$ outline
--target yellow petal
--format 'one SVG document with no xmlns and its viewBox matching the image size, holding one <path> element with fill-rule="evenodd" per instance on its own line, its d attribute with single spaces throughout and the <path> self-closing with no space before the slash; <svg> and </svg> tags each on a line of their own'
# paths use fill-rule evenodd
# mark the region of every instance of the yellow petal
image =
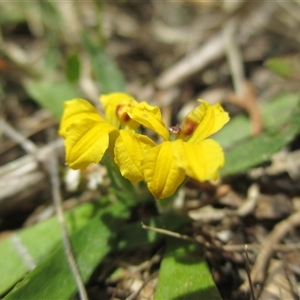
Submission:
<svg viewBox="0 0 300 300">
<path fill-rule="evenodd" d="M 144 174 L 144 180 L 146 181 L 149 191 L 154 195 L 156 199 L 161 199 L 165 198 L 174 194 L 178 187 L 183 181 L 185 177 L 185 173 L 182 169 L 178 168 L 176 161 L 173 156 L 171 151 L 172 143 L 168 141 L 146 151 L 142 160 L 142 166 Z"/>
<path fill-rule="evenodd" d="M 175 158 L 179 167 L 185 170 L 187 175 L 199 181 L 213 180 L 217 179 L 218 175 L 218 171 L 224 164 L 224 155 L 223 150 L 219 144 L 213 140 L 207 139 L 196 145 L 184 142 L 181 140 L 177 140 L 172 143 L 172 150 Z"/>
<path fill-rule="evenodd" d="M 65 137 L 67 128 L 73 123 L 81 119 L 85 119 L 87 118 L 92 120 L 99 121 L 99 122 L 104 121 L 103 119 L 97 111 L 92 105 L 92 104 L 87 101 L 83 99 L 75 99 L 68 101 L 67 100 L 64 104 L 64 111 L 60 125 L 59 132 L 59 134 L 63 137 Z"/>
<path fill-rule="evenodd" d="M 152 106 L 146 103 L 147 102 L 142 102 L 137 105 L 134 106 L 128 110 L 128 115 L 134 120 L 145 127 L 150 129 L 152 130 L 158 134 L 166 140 L 169 140 L 170 137 L 169 132 L 164 123 L 162 119 L 161 113 L 159 108 L 156 106 Z"/>
<path fill-rule="evenodd" d="M 183 121 L 181 128 L 180 137 L 185 141 L 196 144 L 200 142 L 209 136 L 210 136 L 222 128 L 229 120 L 228 113 L 224 111 L 220 104 L 211 105 L 207 102 L 203 100 L 198 100 L 202 103 L 187 115 Z"/>
<path fill-rule="evenodd" d="M 121 174 L 126 178 L 130 180 L 134 184 L 143 179 L 143 173 L 141 167 L 141 160 L 145 151 L 155 146 L 155 143 L 151 139 L 144 135 L 136 134 L 123 130 L 118 131 L 120 134 L 116 142 L 115 147 L 115 163 L 119 166 Z"/>
<path fill-rule="evenodd" d="M 109 141 L 109 133 L 117 129 L 106 122 L 101 121 L 101 122 L 90 119 L 81 119 L 76 122 L 72 123 L 68 128 L 66 132 L 65 146 L 66 148 L 66 161 L 69 166 L 73 169 L 84 169 L 91 163 L 98 163 L 102 158 L 105 152 L 108 147 Z"/>
<path fill-rule="evenodd" d="M 117 128 L 120 128 L 120 126 L 135 129 L 140 125 L 132 120 L 130 118 L 127 113 L 127 108 L 137 104 L 137 102 L 134 98 L 127 94 L 123 93 L 111 93 L 109 94 L 103 95 L 100 97 L 100 101 L 104 107 L 105 113 L 106 118 L 108 122 Z"/>
</svg>

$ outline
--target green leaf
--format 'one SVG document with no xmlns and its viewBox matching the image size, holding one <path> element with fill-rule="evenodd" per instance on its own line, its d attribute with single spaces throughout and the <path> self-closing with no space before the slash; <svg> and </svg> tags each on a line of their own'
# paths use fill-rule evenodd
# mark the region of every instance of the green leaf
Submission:
<svg viewBox="0 0 300 300">
<path fill-rule="evenodd" d="M 97 266 L 110 251 L 122 251 L 149 244 L 156 241 L 164 236 L 155 232 L 146 230 L 142 228 L 140 222 L 134 223 L 124 228 L 120 226 L 129 215 L 130 211 L 129 206 L 132 206 L 135 202 L 127 203 L 128 204 L 118 203 L 107 208 L 102 208 L 98 216 L 94 218 L 82 228 L 75 232 L 71 237 L 72 244 L 82 276 L 85 281 L 89 278 L 93 271 Z M 9 293 L 5 299 L 17 299 L 21 298 L 36 299 L 45 299 L 50 292 L 52 299 L 69 299 L 76 291 L 76 286 L 67 264 L 65 255 L 61 246 L 48 259 L 44 261 L 25 278 L 13 291 Z M 179 215 L 165 215 L 153 218 L 147 221 L 149 225 L 170 230 L 175 230 L 191 221 L 188 217 Z M 41 235 L 46 233 L 41 231 Z M 51 236 L 44 236 L 47 237 L 51 239 Z M 37 239 L 36 244 L 40 240 Z"/>
<path fill-rule="evenodd" d="M 22 255 L 21 249 L 24 249 L 27 253 L 34 264 L 38 264 L 49 255 L 61 240 L 61 233 L 56 216 L 49 219 L 43 222 L 21 230 L 15 234 L 11 235 L 5 239 L 0 241 L 0 295 L 10 289 L 17 282 L 23 278 L 26 273 L 30 271 L 30 267 Z M 97 214 L 98 208 L 91 204 L 84 204 L 65 214 L 65 218 L 69 233 L 71 234 L 83 226 L 96 214 Z"/>
<path fill-rule="evenodd" d="M 297 109 L 299 101 L 299 94 L 282 94 L 267 102 L 262 105 L 261 111 L 264 125 L 265 129 L 279 128 L 283 126 L 288 123 L 291 116 L 294 110 Z"/>
<path fill-rule="evenodd" d="M 64 81 L 53 82 L 45 81 L 27 81 L 25 84 L 25 88 L 27 92 L 32 98 L 34 100 L 43 107 L 49 110 L 55 117 L 60 118 L 62 114 L 63 110 L 63 105 L 64 101 L 74 98 L 78 97 L 78 92 L 76 88 L 68 82 Z"/>
<path fill-rule="evenodd" d="M 262 116 L 264 128 L 266 130 L 271 130 L 275 128 L 279 128 L 289 121 L 289 119 L 293 111 L 298 105 L 299 95 L 297 94 L 284 94 L 262 104 L 260 109 Z M 238 115 L 230 120 L 230 121 L 223 129 L 212 137 L 221 144 L 224 149 L 232 148 L 235 145 L 245 141 L 246 140 L 251 138 L 251 125 L 250 121 L 248 117 L 244 115 Z"/>
<path fill-rule="evenodd" d="M 126 90 L 126 86 L 124 77 L 122 73 L 116 64 L 100 45 L 96 45 L 91 39 L 89 35 L 85 34 L 83 36 L 83 43 L 88 53 L 93 71 L 97 80 L 100 85 L 102 94 L 103 93 L 119 92 L 123 92 Z"/>
<path fill-rule="evenodd" d="M 80 76 L 80 62 L 79 58 L 78 53 L 72 53 L 68 56 L 66 64 L 66 76 L 69 82 L 74 83 L 78 81 Z"/>
<path fill-rule="evenodd" d="M 115 236 L 125 219 L 129 217 L 130 211 L 123 203 L 118 203 L 102 210 L 99 216 L 94 217 L 89 223 L 82 228 L 76 231 L 71 237 L 71 243 L 83 280 L 87 281 L 94 269 L 115 246 Z M 76 293 L 76 286 L 67 261 L 63 247 L 60 246 L 45 260 L 41 263 L 21 282 L 3 299 L 50 299 L 69 299 Z"/>
<path fill-rule="evenodd" d="M 221 300 L 221 297 L 212 278 L 211 273 L 201 253 L 201 249 L 196 244 L 181 240 L 172 238 L 167 238 L 167 247 L 160 268 L 158 285 L 156 290 L 154 299 L 158 300 L 163 299 L 181 300 L 208 299 L 212 300 L 215 299 Z"/>
<path fill-rule="evenodd" d="M 257 137 L 253 137 L 243 143 L 241 143 L 237 146 L 225 152 L 225 167 L 219 172 L 223 176 L 235 174 L 246 170 L 249 168 L 269 160 L 271 159 L 272 155 L 280 150 L 290 142 L 291 142 L 300 130 L 300 100 L 289 117 L 283 125 L 279 120 L 280 125 L 272 128 L 264 132 Z"/>
<path fill-rule="evenodd" d="M 297 55 L 291 55 L 283 57 L 277 57 L 268 59 L 265 63 L 266 66 L 275 73 L 281 76 L 285 77 L 289 79 L 293 79 L 300 80 L 300 54 L 295 54 Z"/>
</svg>

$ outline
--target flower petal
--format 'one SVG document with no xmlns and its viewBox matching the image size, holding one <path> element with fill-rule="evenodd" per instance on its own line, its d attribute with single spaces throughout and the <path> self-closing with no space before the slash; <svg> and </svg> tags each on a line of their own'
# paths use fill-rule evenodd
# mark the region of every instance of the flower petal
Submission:
<svg viewBox="0 0 300 300">
<path fill-rule="evenodd" d="M 182 169 L 178 168 L 176 161 L 173 156 L 171 151 L 172 143 L 168 141 L 161 144 L 146 151 L 142 160 L 142 167 L 144 175 L 144 179 L 146 182 L 150 191 L 155 197 L 157 199 L 161 199 L 165 198 L 174 194 L 178 187 L 183 181 L 185 177 L 185 173 Z"/>
<path fill-rule="evenodd" d="M 122 175 L 126 178 L 130 180 L 132 184 L 134 184 L 143 179 L 143 173 L 141 167 L 141 160 L 145 151 L 155 146 L 156 145 L 151 139 L 144 135 L 136 134 L 123 130 L 118 131 L 120 134 L 116 142 L 115 147 L 115 161 L 119 168 Z"/>
<path fill-rule="evenodd" d="M 207 139 L 196 145 L 184 142 L 181 140 L 177 140 L 172 144 L 172 148 L 173 154 L 176 159 L 178 167 L 184 169 L 186 173 L 189 177 L 193 178 L 199 181 L 213 180 L 217 179 L 218 175 L 218 169 L 224 165 L 224 155 L 223 150 L 219 144 L 215 140 Z"/>
<path fill-rule="evenodd" d="M 109 94 L 103 95 L 100 97 L 100 101 L 104 107 L 106 119 L 107 119 L 109 123 L 119 129 L 120 126 L 129 128 L 135 130 L 139 125 L 138 123 L 130 119 L 127 113 L 127 109 L 132 106 L 137 104 L 137 102 L 134 98 L 127 94 L 123 93 L 111 93 Z"/>
<path fill-rule="evenodd" d="M 91 163 L 98 163 L 102 158 L 105 152 L 108 147 L 109 141 L 109 133 L 117 129 L 108 123 L 103 121 L 97 121 L 89 118 L 87 119 L 81 119 L 73 123 L 67 128 L 66 133 L 65 143 L 66 151 L 66 161 L 69 166 L 73 169 L 84 169 Z"/>
<path fill-rule="evenodd" d="M 211 105 L 207 102 L 203 100 L 198 100 L 202 103 L 189 113 L 184 119 L 181 127 L 180 138 L 191 143 L 197 144 L 206 138 L 210 136 L 222 128 L 229 120 L 228 113 L 224 111 L 220 104 Z"/>
<path fill-rule="evenodd" d="M 104 121 L 104 120 L 98 112 L 93 106 L 92 104 L 87 101 L 83 99 L 77 98 L 79 99 L 73 99 L 64 103 L 64 111 L 60 125 L 59 132 L 59 134 L 63 137 L 65 137 L 67 128 L 73 123 L 78 120 L 87 118 L 92 120 L 99 121 L 99 122 Z"/>
<path fill-rule="evenodd" d="M 156 106 L 152 106 L 145 102 L 142 102 L 128 110 L 128 115 L 134 120 L 145 127 L 152 130 L 158 134 L 166 140 L 169 140 L 170 136 L 169 132 L 164 123 L 162 119 L 161 113 L 159 108 Z"/>
</svg>

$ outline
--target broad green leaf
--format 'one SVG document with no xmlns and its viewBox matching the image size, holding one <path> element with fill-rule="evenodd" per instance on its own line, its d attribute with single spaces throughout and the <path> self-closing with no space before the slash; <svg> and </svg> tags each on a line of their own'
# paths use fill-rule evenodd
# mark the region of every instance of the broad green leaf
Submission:
<svg viewBox="0 0 300 300">
<path fill-rule="evenodd" d="M 94 269 L 111 250 L 115 245 L 115 236 L 125 219 L 129 217 L 130 211 L 123 203 L 118 203 L 102 210 L 99 216 L 95 217 L 86 225 L 74 233 L 71 237 L 71 242 L 73 250 L 75 254 L 82 278 L 86 281 L 92 273 Z M 63 247 L 59 246 L 49 257 L 42 262 L 22 281 L 3 299 L 69 299 L 76 293 L 76 286 L 67 261 Z"/>
<path fill-rule="evenodd" d="M 221 297 L 212 278 L 211 273 L 203 257 L 202 252 L 198 245 L 183 240 L 179 240 L 172 238 L 167 238 L 167 247 L 160 268 L 158 285 L 156 290 L 154 299 L 158 300 L 165 299 L 179 300 L 183 299 L 188 300 L 203 299 L 207 299 L 211 300 L 215 299 L 220 300 Z"/>
<path fill-rule="evenodd" d="M 83 44 L 86 49 L 89 56 L 93 71 L 98 82 L 101 88 L 101 93 L 119 92 L 123 92 L 126 90 L 126 86 L 124 77 L 122 73 L 118 67 L 112 59 L 100 45 L 97 45 L 92 41 L 90 36 L 84 33 L 83 38 Z"/>
<path fill-rule="evenodd" d="M 263 122 L 265 129 L 279 128 L 285 124 L 288 123 L 291 116 L 294 110 L 298 108 L 300 96 L 299 94 L 282 94 L 269 101 L 264 103 L 261 109 L 262 114 Z"/>
<path fill-rule="evenodd" d="M 228 151 L 225 154 L 225 165 L 223 169 L 219 173 L 223 176 L 235 174 L 246 170 L 249 168 L 269 160 L 271 159 L 272 155 L 276 153 L 293 140 L 293 139 L 300 131 L 300 100 L 289 117 L 285 122 L 286 123 L 265 131 L 257 137 L 253 137 Z"/>
<path fill-rule="evenodd" d="M 64 101 L 74 98 L 78 97 L 79 94 L 75 87 L 69 83 L 65 81 L 52 82 L 46 81 L 29 81 L 25 83 L 25 88 L 27 92 L 32 98 L 34 100 L 43 107 L 49 110 L 55 117 L 60 118 L 62 114 L 63 110 L 63 105 Z"/>
<path fill-rule="evenodd" d="M 118 203 L 101 211 L 100 215 L 92 219 L 87 225 L 80 229 L 71 236 L 72 245 L 82 277 L 86 282 L 94 270 L 109 252 L 127 250 L 139 246 L 149 244 L 164 236 L 163 235 L 142 229 L 140 222 L 129 225 L 122 229 L 121 225 L 130 214 L 130 210 L 128 206 L 121 203 Z M 76 286 L 73 278 L 70 272 L 63 249 L 60 246 L 49 258 L 45 260 L 35 269 L 4 298 L 7 299 L 47 299 L 50 294 L 53 299 L 70 299 L 76 291 Z M 190 222 L 189 218 L 185 216 L 171 216 L 166 215 L 149 220 L 147 224 L 154 226 L 171 230 L 175 230 L 181 226 Z"/>
<path fill-rule="evenodd" d="M 18 232 L 7 237 L 7 238 L 0 241 L 0 295 L 10 289 L 17 282 L 23 278 L 26 273 L 30 271 L 30 266 L 22 255 L 22 249 L 27 252 L 31 260 L 34 264 L 38 264 L 49 255 L 61 240 L 61 233 L 56 216 L 45 221 L 21 230 Z M 92 204 L 84 204 L 64 214 L 69 233 L 71 234 L 83 226 L 97 213 L 98 209 Z"/>
<path fill-rule="evenodd" d="M 299 98 L 299 94 L 283 94 L 271 100 L 266 102 L 261 105 L 261 112 L 263 121 L 264 129 L 269 130 L 273 128 L 278 128 L 288 122 L 293 110 L 297 107 Z M 223 129 L 212 137 L 221 144 L 223 148 L 227 149 L 232 147 L 236 144 L 243 142 L 247 139 L 251 138 L 251 124 L 249 118 L 244 115 L 238 115 L 230 120 L 230 121 Z"/>
<path fill-rule="evenodd" d="M 80 62 L 79 58 L 78 53 L 72 53 L 68 56 L 66 64 L 66 76 L 69 82 L 74 83 L 78 81 L 80 76 Z"/>
</svg>

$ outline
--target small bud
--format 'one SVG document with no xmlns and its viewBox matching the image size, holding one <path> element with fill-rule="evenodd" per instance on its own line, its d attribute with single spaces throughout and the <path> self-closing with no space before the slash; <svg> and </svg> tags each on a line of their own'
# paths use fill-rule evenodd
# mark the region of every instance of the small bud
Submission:
<svg viewBox="0 0 300 300">
<path fill-rule="evenodd" d="M 179 133 L 180 135 L 181 128 L 177 125 L 169 127 L 170 136 L 170 140 L 173 141 L 175 141 L 178 137 Z"/>
<path fill-rule="evenodd" d="M 172 125 L 169 129 L 170 133 L 175 134 L 181 133 L 180 132 L 181 130 L 179 126 L 177 125 L 173 126 Z"/>
</svg>

